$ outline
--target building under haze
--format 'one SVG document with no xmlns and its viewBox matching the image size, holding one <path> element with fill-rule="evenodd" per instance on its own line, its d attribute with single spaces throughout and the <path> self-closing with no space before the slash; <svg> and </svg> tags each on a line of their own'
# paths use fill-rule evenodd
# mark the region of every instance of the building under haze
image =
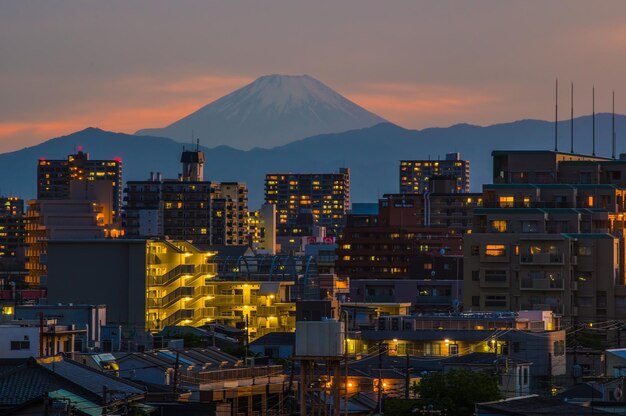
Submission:
<svg viewBox="0 0 626 416">
<path fill-rule="evenodd" d="M 310 235 L 310 225 L 325 227 L 328 236 L 338 236 L 345 225 L 345 217 L 350 205 L 350 173 L 348 168 L 340 168 L 338 173 L 305 174 L 299 173 L 270 173 L 266 175 L 265 184 L 265 203 L 276 205 L 277 227 L 277 236 L 305 236 Z"/>
</svg>

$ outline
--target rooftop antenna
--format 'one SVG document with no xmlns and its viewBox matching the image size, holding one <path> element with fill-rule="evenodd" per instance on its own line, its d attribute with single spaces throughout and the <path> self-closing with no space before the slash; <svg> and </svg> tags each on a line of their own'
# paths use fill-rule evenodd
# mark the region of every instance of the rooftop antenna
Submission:
<svg viewBox="0 0 626 416">
<path fill-rule="evenodd" d="M 595 86 L 593 86 L 592 89 L 592 155 L 594 156 L 596 155 L 595 150 Z"/>
<path fill-rule="evenodd" d="M 571 84 L 571 123 L 570 121 L 571 129 L 571 152 L 573 155 L 574 151 L 574 86 L 572 81 Z"/>
<path fill-rule="evenodd" d="M 196 141 L 196 151 L 199 151 L 199 138 L 197 138 Z"/>
<path fill-rule="evenodd" d="M 616 157 L 616 144 L 615 123 L 615 93 L 613 89 L 612 96 L 612 158 L 615 159 Z"/>
<path fill-rule="evenodd" d="M 555 134 L 555 143 L 554 151 L 558 153 L 558 78 L 556 79 L 555 92 L 555 130 L 554 128 Z"/>
</svg>

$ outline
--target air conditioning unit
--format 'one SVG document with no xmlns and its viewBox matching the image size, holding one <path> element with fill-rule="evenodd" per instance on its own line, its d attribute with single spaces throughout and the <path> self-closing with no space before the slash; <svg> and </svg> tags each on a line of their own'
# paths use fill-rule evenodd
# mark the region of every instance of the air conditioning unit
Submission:
<svg viewBox="0 0 626 416">
<path fill-rule="evenodd" d="M 405 318 L 403 321 L 402 329 L 405 331 L 411 331 L 415 330 L 416 326 L 415 324 L 415 320 L 410 318 Z"/>
<path fill-rule="evenodd" d="M 571 290 L 573 291 L 577 291 L 578 289 L 578 281 L 572 281 L 571 284 Z"/>
<path fill-rule="evenodd" d="M 571 258 L 570 264 L 574 266 L 577 265 L 578 265 L 578 256 L 574 255 L 572 255 Z"/>
<path fill-rule="evenodd" d="M 571 307 L 571 315 L 574 316 L 578 316 L 578 307 Z"/>
<path fill-rule="evenodd" d="M 391 327 L 390 329 L 394 331 L 398 331 L 402 329 L 402 323 L 403 319 L 400 317 L 392 317 L 391 320 Z"/>
<path fill-rule="evenodd" d="M 389 329 L 389 317 L 382 317 L 382 316 L 378 318 L 378 330 L 385 330 Z"/>
</svg>

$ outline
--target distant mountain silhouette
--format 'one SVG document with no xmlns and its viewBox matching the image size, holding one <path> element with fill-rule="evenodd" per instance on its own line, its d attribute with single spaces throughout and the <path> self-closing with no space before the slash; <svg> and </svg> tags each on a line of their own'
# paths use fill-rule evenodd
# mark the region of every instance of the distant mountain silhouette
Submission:
<svg viewBox="0 0 626 416">
<path fill-rule="evenodd" d="M 307 75 L 300 76 L 270 75 L 261 77 L 249 84 L 201 108 L 195 112 L 163 128 L 139 130 L 136 134 L 173 138 L 181 142 L 190 142 L 192 131 L 194 136 L 200 139 L 201 144 L 212 147 L 220 145 L 228 145 L 237 149 L 269 148 L 314 135 L 328 133 L 336 133 L 359 128 L 370 127 L 385 120 L 350 101 L 319 81 Z"/>
<path fill-rule="evenodd" d="M 330 172 L 344 166 L 351 168 L 351 193 L 353 202 L 375 201 L 381 194 L 398 192 L 399 159 L 431 159 L 443 158 L 447 152 L 460 152 L 462 158 L 469 159 L 471 187 L 473 191 L 481 191 L 483 183 L 492 182 L 491 151 L 499 149 L 534 149 L 553 150 L 554 124 L 546 121 L 524 120 L 485 127 L 461 124 L 445 128 L 432 128 L 419 131 L 405 129 L 385 122 L 372 127 L 335 134 L 318 135 L 270 149 L 237 150 L 227 146 L 203 149 L 206 153 L 205 179 L 220 181 L 244 181 L 250 187 L 250 208 L 257 208 L 263 201 L 264 175 L 269 172 Z M 183 145 L 170 139 L 108 132 L 90 128 L 70 135 L 50 140 L 39 145 L 10 153 L 0 154 L 0 194 L 12 194 L 32 199 L 36 193 L 36 165 L 39 157 L 64 158 L 80 144 L 94 159 L 122 157 L 124 180 L 146 179 L 151 171 L 160 171 L 167 177 L 175 178 L 180 170 L 178 161 Z M 611 114 L 598 114 L 596 118 L 597 155 L 607 156 L 611 155 Z M 585 116 L 575 119 L 575 152 L 591 153 L 591 117 Z M 617 143 L 618 153 L 626 151 L 626 116 L 618 115 L 616 119 Z M 569 152 L 570 135 L 569 121 L 559 123 L 559 150 Z"/>
</svg>

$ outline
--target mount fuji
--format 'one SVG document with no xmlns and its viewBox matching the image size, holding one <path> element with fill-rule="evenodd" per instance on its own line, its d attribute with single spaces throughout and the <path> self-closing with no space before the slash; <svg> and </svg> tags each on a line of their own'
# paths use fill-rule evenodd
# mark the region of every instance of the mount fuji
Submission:
<svg viewBox="0 0 626 416">
<path fill-rule="evenodd" d="M 163 128 L 146 129 L 140 130 L 135 134 L 170 138 L 182 142 L 189 142 L 192 134 L 199 139 L 201 144 L 210 147 L 225 145 L 244 150 L 255 148 L 270 148 L 315 135 L 342 132 L 350 130 L 370 127 L 386 121 L 349 100 L 319 81 L 307 75 L 296 76 L 282 75 L 267 75 L 201 108 L 195 112 Z"/>
</svg>

